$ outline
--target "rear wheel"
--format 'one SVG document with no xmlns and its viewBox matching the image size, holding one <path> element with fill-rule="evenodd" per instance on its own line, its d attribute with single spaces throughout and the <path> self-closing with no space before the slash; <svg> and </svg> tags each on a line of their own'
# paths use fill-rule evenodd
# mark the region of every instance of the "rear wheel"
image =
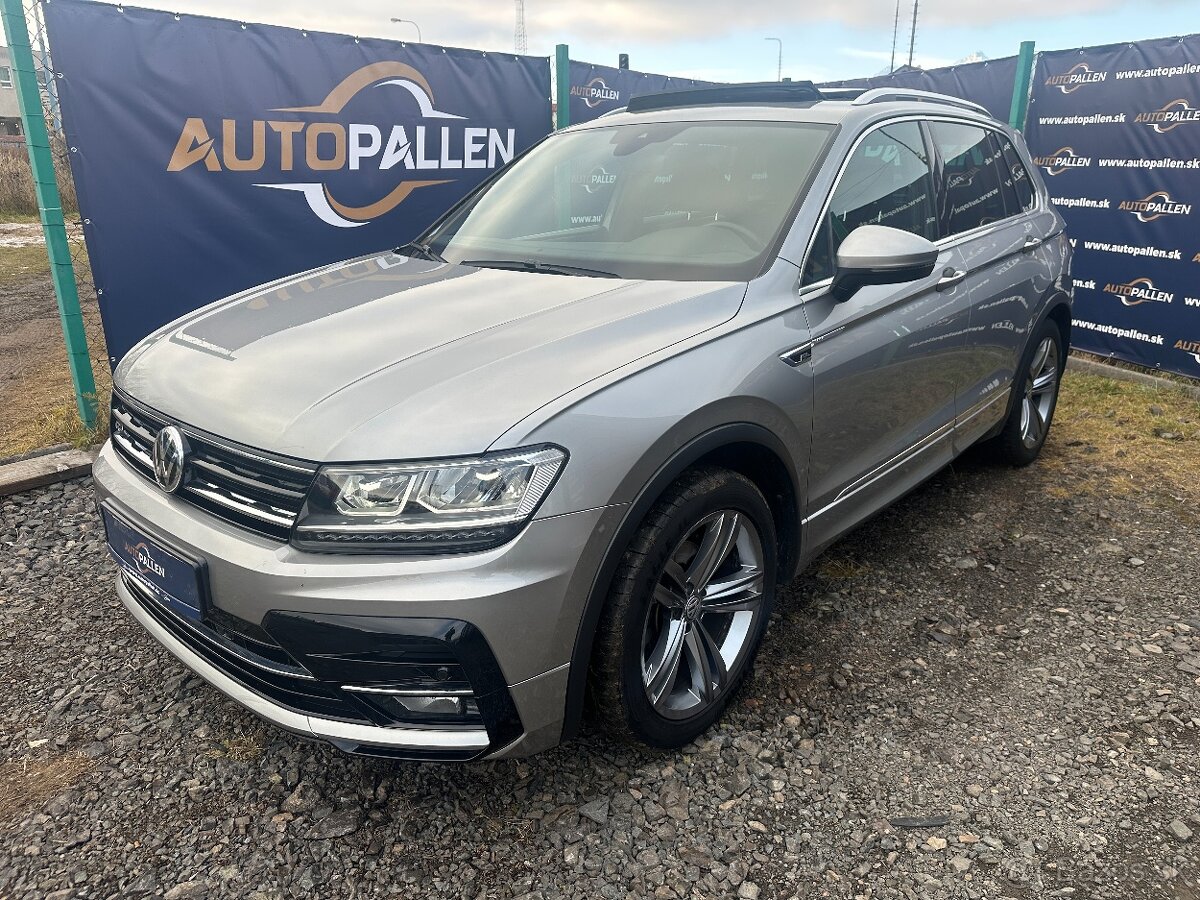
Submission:
<svg viewBox="0 0 1200 900">
<path fill-rule="evenodd" d="M 1046 320 L 1039 328 L 1023 360 L 1012 389 L 1018 393 L 1013 402 L 1003 429 L 993 442 L 993 447 L 1001 460 L 1015 466 L 1029 465 L 1038 456 L 1047 438 L 1056 406 L 1062 371 L 1065 365 L 1064 346 L 1060 329 L 1053 320 Z"/>
<path fill-rule="evenodd" d="M 725 469 L 705 468 L 690 471 L 673 484 L 649 513 L 622 559 L 602 617 L 591 673 L 591 693 L 604 729 L 633 742 L 670 749 L 687 743 L 713 725 L 750 668 L 768 621 L 775 591 L 776 545 L 774 525 L 768 505 L 754 484 L 740 474 Z"/>
</svg>

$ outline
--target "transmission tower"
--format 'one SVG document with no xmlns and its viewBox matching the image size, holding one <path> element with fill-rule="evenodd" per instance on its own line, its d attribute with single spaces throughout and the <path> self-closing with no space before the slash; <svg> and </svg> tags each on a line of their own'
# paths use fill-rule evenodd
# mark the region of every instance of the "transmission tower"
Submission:
<svg viewBox="0 0 1200 900">
<path fill-rule="evenodd" d="M 895 71 L 895 62 L 898 34 L 900 7 L 900 0 L 897 0 L 896 4 L 893 37 L 891 52 L 891 60 L 889 66 L 889 74 Z"/>
<path fill-rule="evenodd" d="M 919 8 L 919 0 L 914 0 L 908 59 L 908 65 L 911 69 L 913 65 L 914 54 Z"/>
<path fill-rule="evenodd" d="M 515 11 L 516 15 L 514 39 L 514 51 L 518 54 L 527 54 L 527 34 L 525 20 L 525 7 L 524 0 L 515 0 Z"/>
</svg>

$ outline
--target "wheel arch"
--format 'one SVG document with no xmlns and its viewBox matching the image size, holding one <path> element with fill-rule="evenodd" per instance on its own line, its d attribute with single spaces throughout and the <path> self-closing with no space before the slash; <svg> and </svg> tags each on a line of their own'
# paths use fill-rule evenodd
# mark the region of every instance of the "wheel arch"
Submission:
<svg viewBox="0 0 1200 900">
<path fill-rule="evenodd" d="M 615 573 L 627 546 L 652 506 L 669 486 L 687 469 L 702 464 L 720 465 L 742 474 L 756 484 L 768 502 L 776 525 L 780 582 L 791 579 L 800 560 L 801 503 L 803 496 L 803 485 L 785 444 L 777 435 L 760 425 L 743 422 L 717 426 L 697 436 L 678 449 L 662 464 L 629 505 L 620 524 L 615 530 L 594 577 L 581 615 L 571 656 L 562 737 L 565 741 L 578 734 L 583 720 L 588 675 L 597 625 Z"/>
<path fill-rule="evenodd" d="M 1064 356 L 1070 351 L 1071 317 L 1071 301 L 1069 296 L 1056 288 L 1044 303 L 1040 312 L 1030 328 L 1028 341 L 1022 349 L 1019 361 L 1024 359 L 1029 351 L 1029 345 L 1047 320 L 1055 321 L 1063 338 Z M 980 439 L 981 442 L 989 440 L 1000 434 L 1013 411 L 1018 400 L 1016 376 L 1014 375 L 1013 388 L 1010 393 L 1004 416 L 997 424 Z"/>
<path fill-rule="evenodd" d="M 1047 305 L 1044 316 L 1056 322 L 1063 337 L 1064 351 L 1069 353 L 1071 341 L 1072 322 L 1070 300 L 1065 294 L 1058 293 L 1051 298 Z"/>
</svg>

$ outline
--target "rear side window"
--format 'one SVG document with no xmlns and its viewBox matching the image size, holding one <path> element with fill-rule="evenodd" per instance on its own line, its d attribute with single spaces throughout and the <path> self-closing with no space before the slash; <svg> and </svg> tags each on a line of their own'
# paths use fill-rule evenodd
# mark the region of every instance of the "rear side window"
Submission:
<svg viewBox="0 0 1200 900">
<path fill-rule="evenodd" d="M 943 181 L 940 196 L 940 218 L 943 236 L 951 236 L 998 221 L 1018 211 L 1017 200 L 1012 187 L 1005 185 L 1006 177 L 1010 179 L 995 132 L 970 125 L 944 122 L 930 122 L 930 128 L 934 143 L 943 162 Z"/>
<path fill-rule="evenodd" d="M 834 192 L 827 214 L 819 226 L 805 269 L 801 284 L 809 284 L 832 276 L 838 247 L 850 232 L 865 223 L 890 226 L 934 240 L 938 238 L 929 159 L 919 124 L 910 121 L 883 126 L 869 133 L 853 150 Z"/>
<path fill-rule="evenodd" d="M 1021 211 L 1029 211 L 1035 206 L 1035 191 L 1027 169 L 1019 154 L 1010 139 L 1002 134 L 999 138 L 1002 146 L 1003 159 L 1007 176 L 1011 179 L 1011 183 L 1017 199 L 1018 206 Z"/>
</svg>

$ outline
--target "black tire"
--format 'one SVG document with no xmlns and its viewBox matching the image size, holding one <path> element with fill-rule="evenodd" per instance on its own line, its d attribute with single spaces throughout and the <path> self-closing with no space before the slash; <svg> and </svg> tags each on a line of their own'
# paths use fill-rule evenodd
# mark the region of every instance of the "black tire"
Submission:
<svg viewBox="0 0 1200 900">
<path fill-rule="evenodd" d="M 777 565 L 776 531 L 770 509 L 758 488 L 746 477 L 720 467 L 699 467 L 685 472 L 657 501 L 634 536 L 616 572 L 600 621 L 589 673 L 589 690 L 595 719 L 608 735 L 659 749 L 681 747 L 705 732 L 720 716 L 751 668 L 770 617 L 776 587 Z M 696 574 L 704 569 L 701 558 L 706 545 L 731 547 L 698 593 L 694 587 L 673 593 L 672 585 L 686 583 L 673 576 Z M 677 674 L 671 674 L 665 661 L 658 669 L 662 686 L 659 706 L 652 702 L 654 649 L 667 656 L 668 634 L 684 633 L 678 640 Z M 703 698 L 693 713 L 688 711 L 689 685 L 714 684 L 724 677 L 722 685 Z M 751 580 L 760 564 L 762 580 L 735 593 L 732 586 Z M 717 538 L 705 544 L 712 531 L 740 529 L 733 538 Z M 732 657 L 732 666 L 712 655 L 723 644 Z M 752 608 L 722 613 L 723 605 Z M 692 682 L 689 671 L 709 675 Z M 672 603 L 663 603 L 662 595 L 671 595 Z M 652 640 L 657 622 L 659 642 Z"/>
<path fill-rule="evenodd" d="M 1038 328 L 1023 355 L 1013 382 L 1013 395 L 1008 416 L 1001 431 L 989 444 L 992 454 L 999 462 L 1018 467 L 1027 466 L 1038 457 L 1049 433 L 1057 403 L 1060 383 L 1066 360 L 1065 342 L 1059 325 L 1053 319 L 1045 319 Z M 1051 376 L 1047 388 L 1040 394 L 1035 386 L 1035 375 L 1039 384 L 1041 376 Z M 1040 353 L 1047 340 L 1051 343 L 1051 349 L 1043 364 Z M 1031 434 L 1030 421 L 1041 423 L 1035 434 Z"/>
</svg>

